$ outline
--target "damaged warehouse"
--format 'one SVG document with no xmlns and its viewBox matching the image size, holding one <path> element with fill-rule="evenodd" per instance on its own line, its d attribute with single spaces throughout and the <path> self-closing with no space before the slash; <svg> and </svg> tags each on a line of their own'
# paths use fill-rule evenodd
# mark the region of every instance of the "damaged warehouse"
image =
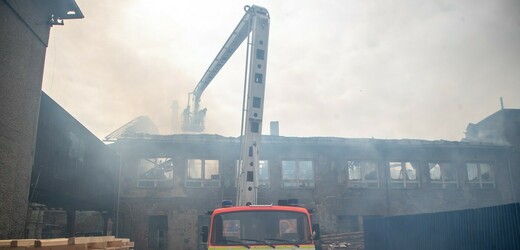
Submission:
<svg viewBox="0 0 520 250">
<path fill-rule="evenodd" d="M 273 204 L 282 199 L 298 199 L 299 203 L 316 210 L 322 234 L 328 234 L 363 231 L 363 221 L 369 218 L 398 215 L 406 215 L 466 209 L 518 202 L 518 183 L 519 169 L 518 151 L 512 146 L 487 143 L 485 138 L 469 137 L 460 142 L 450 141 L 355 139 L 324 137 L 291 137 L 263 135 L 258 194 L 259 204 Z M 192 249 L 200 245 L 199 228 L 205 219 L 202 215 L 205 211 L 218 208 L 222 200 L 235 200 L 237 167 L 240 138 L 201 134 L 155 135 L 138 132 L 131 124 L 143 124 L 135 121 L 115 132 L 109 139 L 113 141 L 110 147 L 122 155 L 120 206 L 120 232 L 122 236 L 132 238 L 140 249 L 167 249 L 177 245 L 181 249 Z M 518 129 L 519 110 L 500 110 L 492 117 L 509 117 L 499 122 L 508 130 L 494 130 L 495 134 L 510 135 Z M 485 127 L 480 124 L 469 126 L 484 131 Z M 516 135 L 508 139 L 513 143 L 518 143 Z"/>
<path fill-rule="evenodd" d="M 93 113 L 82 116 L 70 109 L 71 114 L 40 90 L 43 65 L 51 25 L 64 25 L 53 6 L 68 3 L 77 8 L 63 13 L 79 19 L 82 15 L 73 0 L 49 0 L 50 5 L 36 1 L 5 1 L 0 4 L 1 13 L 6 13 L 6 33 L 0 37 L 14 53 L 6 53 L 10 62 L 0 75 L 5 103 L 1 118 L 2 161 L 0 238 L 54 238 L 111 235 L 136 242 L 135 249 L 216 249 L 224 247 L 267 248 L 315 249 L 314 243 L 324 245 L 333 238 L 340 247 L 345 241 L 343 235 L 355 235 L 360 242 L 356 249 L 364 249 L 363 239 L 378 243 L 378 238 L 365 237 L 368 228 L 387 230 L 388 225 L 402 225 L 400 218 L 446 218 L 470 210 L 506 207 L 518 208 L 520 169 L 520 110 L 503 108 L 480 122 L 468 125 L 465 138 L 460 141 L 406 139 L 342 138 L 333 136 L 351 136 L 357 133 L 343 133 L 334 128 L 345 127 L 345 121 L 356 120 L 352 110 L 343 109 L 349 102 L 329 104 L 307 102 L 310 98 L 298 91 L 280 88 L 275 91 L 296 96 L 297 102 L 285 98 L 280 103 L 295 104 L 296 110 L 275 103 L 276 107 L 292 125 L 291 132 L 302 137 L 280 135 L 277 123 L 272 125 L 272 135 L 262 135 L 267 56 L 269 13 L 259 6 L 244 6 L 246 13 L 228 41 L 236 47 L 225 45 L 190 96 L 183 118 L 183 126 L 197 132 L 217 123 L 203 123 L 207 108 L 199 107 L 200 94 L 238 46 L 233 39 L 247 39 L 249 61 L 246 66 L 252 93 L 243 112 L 241 137 L 231 137 L 214 134 L 161 134 L 150 118 L 142 115 L 106 137 L 104 143 L 99 139 L 100 129 L 84 117 L 99 117 L 100 121 L 116 120 L 116 113 L 132 116 L 144 113 L 164 119 L 165 113 L 158 109 L 182 91 L 180 75 L 192 75 L 187 68 L 172 71 L 172 65 L 155 57 L 127 58 L 122 54 L 146 51 L 142 46 L 137 49 L 127 49 L 113 61 L 80 67 L 95 79 L 85 80 L 66 67 L 58 71 L 71 72 L 71 77 L 56 77 L 71 85 L 105 84 L 103 91 L 92 91 L 98 94 L 111 92 L 110 99 L 102 95 L 90 96 L 83 90 L 63 92 L 77 105 L 81 104 Z M 292 71 L 283 71 L 288 78 L 270 74 L 269 82 L 286 83 L 313 95 L 314 100 L 337 99 L 330 95 L 329 83 L 351 84 L 372 75 L 383 76 L 373 82 L 385 82 L 384 87 L 371 84 L 336 88 L 344 100 L 357 100 L 347 95 L 362 86 L 360 93 L 393 85 L 384 71 L 374 74 L 372 69 L 394 68 L 370 65 L 367 75 L 357 78 L 322 79 L 331 72 L 360 72 L 357 67 L 323 68 L 324 75 L 316 68 L 308 69 L 299 65 Z M 277 206 L 271 212 L 301 213 L 299 218 L 271 216 L 274 227 L 260 229 L 250 220 L 249 210 L 271 208 L 279 201 L 286 201 L 285 206 Z M 308 117 L 339 126 L 309 133 L 294 132 L 303 122 L 285 114 Z M 395 102 L 398 107 L 387 111 L 405 125 L 402 112 L 413 120 L 422 120 L 398 105 L 417 105 L 410 94 L 395 97 L 408 103 Z M 406 245 L 415 232 L 419 238 L 433 234 L 426 231 L 416 232 L 414 225 L 407 224 L 408 234 L 398 233 L 387 237 L 389 242 L 403 241 Z M 420 78 L 406 79 L 397 71 L 398 82 L 424 82 L 424 75 L 446 75 L 442 73 L 422 72 L 416 69 Z M 216 216 L 246 213 L 240 224 L 228 223 L 239 217 L 215 220 Z M 118 72 L 112 67 L 123 62 L 140 62 L 138 71 L 129 66 Z M 118 112 L 114 103 L 99 102 L 97 109 L 94 100 L 129 100 Z M 208 241 L 209 210 L 222 209 L 212 214 L 212 241 Z M 437 117 L 429 130 L 444 130 L 439 124 L 446 117 Z M 292 57 L 285 53 L 279 58 L 309 59 L 298 50 Z M 322 116 L 323 107 L 342 107 L 328 116 Z M 174 90 L 161 86 L 155 75 L 175 86 Z M 119 6 L 141 23 L 156 18 L 135 18 L 135 12 Z M 451 85 L 462 79 L 431 79 Z M 497 224 L 508 220 L 511 213 L 489 222 Z M 115 82 L 124 82 L 126 86 L 104 91 Z M 318 107 L 318 113 L 312 114 L 303 103 Z M 171 58 L 184 65 L 187 54 Z M 334 58 L 326 55 L 317 60 L 307 60 L 323 66 L 324 58 Z M 242 236 L 258 234 L 258 238 L 241 237 L 237 225 L 242 225 Z M 273 68 L 281 69 L 280 65 L 288 65 L 275 58 Z M 136 91 L 136 95 L 125 98 L 116 94 Z M 298 218 L 298 234 L 289 230 Z M 216 125 L 213 131 L 228 135 L 237 131 L 220 131 Z M 90 128 L 88 129 L 71 115 L 78 115 Z M 112 55 L 114 48 L 123 48 L 119 42 L 104 55 Z M 224 238 L 238 231 L 237 241 Z M 290 201 L 310 209 L 286 206 Z M 137 85 L 144 86 L 154 94 L 136 89 Z M 277 237 L 263 237 L 266 232 L 276 232 Z M 520 223 L 514 222 L 510 232 L 516 232 Z M 274 39 L 273 52 L 282 50 Z M 31 14 L 43 5 L 41 16 Z M 320 83 L 319 91 L 306 85 Z M 239 206 L 226 207 L 225 199 Z M 298 235 L 289 241 L 282 234 Z M 329 132 L 333 137 L 312 136 Z M 74 98 L 73 92 L 86 94 L 80 98 Z M 64 46 L 58 51 L 73 55 L 64 48 L 73 46 Z M 310 33 L 310 22 L 305 25 L 305 33 Z M 91 51 L 74 45 L 78 52 Z M 471 102 L 461 102 L 457 105 L 469 107 Z M 176 118 L 178 104 L 171 106 Z M 230 97 L 219 94 L 219 102 Z M 391 249 L 386 243 L 382 247 L 369 249 Z M 362 97 L 364 103 L 370 103 L 370 98 Z M 253 27 L 259 30 L 248 37 Z M 103 80 L 104 74 L 116 77 Z M 67 64 L 78 66 L 65 57 Z M 334 55 L 341 50 L 328 49 Z M 364 126 L 372 122 L 365 121 L 357 125 Z M 187 48 L 174 43 L 173 48 Z M 364 116 L 371 116 L 365 111 L 358 111 Z M 381 116 L 372 121 L 386 121 Z M 463 79 L 473 84 L 476 79 Z M 73 56 L 87 61 L 91 58 Z M 424 106 L 421 111 L 434 109 Z M 329 65 L 340 65 L 331 60 Z M 310 75 L 320 76 L 315 81 Z M 482 107 L 471 106 L 474 111 Z"/>
</svg>

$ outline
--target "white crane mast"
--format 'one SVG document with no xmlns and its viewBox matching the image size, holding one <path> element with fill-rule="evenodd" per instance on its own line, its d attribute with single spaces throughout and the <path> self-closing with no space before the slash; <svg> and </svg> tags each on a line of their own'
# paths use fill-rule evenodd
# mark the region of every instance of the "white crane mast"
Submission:
<svg viewBox="0 0 520 250">
<path fill-rule="evenodd" d="M 241 158 L 238 182 L 237 205 L 256 205 L 257 201 L 258 178 L 259 166 L 259 152 L 261 141 L 265 86 L 268 45 L 269 27 L 269 15 L 266 9 L 253 5 L 248 12 L 252 16 L 250 29 L 251 31 L 250 56 L 247 85 L 246 110 L 244 119 L 245 123 L 241 147 Z"/>
</svg>

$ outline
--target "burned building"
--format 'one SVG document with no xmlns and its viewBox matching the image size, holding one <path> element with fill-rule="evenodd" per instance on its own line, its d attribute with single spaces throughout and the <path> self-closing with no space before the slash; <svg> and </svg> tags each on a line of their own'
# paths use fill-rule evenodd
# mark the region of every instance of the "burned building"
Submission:
<svg viewBox="0 0 520 250">
<path fill-rule="evenodd" d="M 25 223 L 28 228 L 27 237 L 37 238 L 48 237 L 68 237 L 93 232 L 90 230 L 85 232 L 85 227 L 80 225 L 93 218 L 83 220 L 81 215 L 90 212 L 101 219 L 102 226 L 98 227 L 96 231 L 100 234 L 105 234 L 112 229 L 108 228 L 109 220 L 113 221 L 117 219 L 113 213 L 116 204 L 115 199 L 117 192 L 118 175 L 120 159 L 118 155 L 100 140 L 45 93 L 42 91 L 36 141 L 34 162 L 31 173 L 30 192 L 28 197 L 29 205 L 28 214 L 38 214 L 37 219 L 31 218 Z M 57 219 L 52 217 L 61 217 L 63 222 L 57 223 Z M 53 230 L 52 227 L 62 227 L 64 230 Z M 44 223 L 47 219 L 54 220 L 49 223 Z"/>
<path fill-rule="evenodd" d="M 405 139 L 399 140 L 335 138 L 331 137 L 288 137 L 265 134 L 262 138 L 258 195 L 258 204 L 273 204 L 282 199 L 298 199 L 300 204 L 316 209 L 322 233 L 331 233 L 363 231 L 363 220 L 373 217 L 437 212 L 506 204 L 519 201 L 519 153 L 514 144 L 497 144 L 492 142 L 466 139 L 462 141 L 432 141 Z M 240 138 L 202 134 L 154 135 L 133 131 L 128 123 L 124 130 L 132 131 L 114 138 L 111 147 L 121 154 L 122 160 L 119 206 L 120 221 L 119 226 L 121 236 L 133 238 L 138 249 L 194 249 L 199 243 L 198 228 L 204 221 L 204 212 L 218 207 L 222 200 L 235 200 L 237 167 L 239 158 Z M 505 120 L 518 119 L 518 112 L 514 111 L 512 116 Z"/>
</svg>

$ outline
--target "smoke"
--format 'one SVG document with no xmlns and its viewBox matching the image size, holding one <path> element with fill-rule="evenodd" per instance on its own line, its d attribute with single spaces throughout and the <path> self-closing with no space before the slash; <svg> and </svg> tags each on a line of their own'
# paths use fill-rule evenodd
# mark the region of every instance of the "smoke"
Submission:
<svg viewBox="0 0 520 250">
<path fill-rule="evenodd" d="M 437 139 L 460 140 L 469 122 L 477 122 L 499 109 L 499 98 L 504 97 L 506 108 L 520 108 L 520 71 L 520 4 L 516 1 L 465 1 L 405 2 L 335 1 L 320 2 L 310 1 L 257 2 L 269 10 L 271 17 L 271 28 L 268 58 L 263 132 L 268 130 L 269 120 L 279 120 L 281 135 Z M 169 133 L 171 117 L 170 104 L 178 99 L 181 111 L 187 101 L 187 94 L 191 92 L 243 14 L 243 4 L 232 1 L 201 1 L 193 3 L 174 3 L 170 1 L 153 1 L 77 0 L 86 18 L 81 20 L 66 20 L 65 26 L 52 28 L 44 79 L 44 90 L 89 129 L 101 138 L 137 116 L 149 115 L 162 133 Z M 242 45 L 202 96 L 202 107 L 207 107 L 206 134 L 239 135 L 246 48 Z"/>
</svg>

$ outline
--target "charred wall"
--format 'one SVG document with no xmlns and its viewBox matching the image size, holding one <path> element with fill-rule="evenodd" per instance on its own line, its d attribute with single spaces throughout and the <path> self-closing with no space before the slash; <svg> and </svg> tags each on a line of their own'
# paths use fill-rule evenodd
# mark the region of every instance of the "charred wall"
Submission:
<svg viewBox="0 0 520 250">
<path fill-rule="evenodd" d="M 112 211 L 117 190 L 117 182 L 120 157 L 46 94 L 42 92 L 36 144 L 36 149 L 32 171 L 31 185 L 29 201 L 43 204 L 49 207 L 55 207 L 75 211 Z"/>
<path fill-rule="evenodd" d="M 259 204 L 274 204 L 280 199 L 296 198 L 307 207 L 316 209 L 323 233 L 362 231 L 364 219 L 382 216 L 425 213 L 454 210 L 510 203 L 515 201 L 510 164 L 517 164 L 508 147 L 457 142 L 404 140 L 389 140 L 325 138 L 302 138 L 271 136 L 264 136 L 261 151 L 261 164 L 267 173 L 260 173 Z M 112 146 L 123 155 L 122 190 L 120 202 L 120 233 L 135 240 L 138 248 L 165 249 L 194 249 L 198 242 L 197 221 L 200 215 L 219 206 L 222 199 L 235 200 L 235 183 L 239 145 L 239 139 L 209 135 L 174 135 L 118 140 Z M 154 225 L 154 216 L 165 216 L 169 226 L 165 231 Z M 213 168 L 218 160 L 218 172 Z M 156 239 L 161 239 L 164 244 L 160 245 Z"/>
</svg>

